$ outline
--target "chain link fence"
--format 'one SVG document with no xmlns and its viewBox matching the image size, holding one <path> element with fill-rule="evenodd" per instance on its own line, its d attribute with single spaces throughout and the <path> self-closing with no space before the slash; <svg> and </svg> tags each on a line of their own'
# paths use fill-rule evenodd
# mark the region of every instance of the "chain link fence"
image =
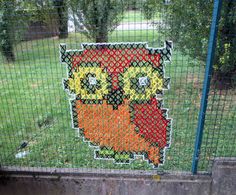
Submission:
<svg viewBox="0 0 236 195">
<path fill-rule="evenodd" d="M 48 167 L 67 168 L 81 168 L 102 170 L 153 170 L 153 165 L 148 162 L 144 155 L 138 155 L 128 163 L 114 163 L 114 161 L 94 158 L 94 149 L 83 138 L 77 129 L 72 128 L 71 119 L 70 96 L 64 91 L 62 80 L 68 76 L 66 66 L 60 63 L 59 46 L 62 43 L 67 45 L 67 49 L 72 50 L 81 49 L 81 44 L 99 42 L 117 43 L 126 42 L 134 43 L 146 42 L 150 48 L 163 48 L 166 40 L 173 41 L 173 46 L 171 61 L 165 64 L 164 72 L 166 77 L 170 77 L 170 89 L 163 92 L 163 107 L 168 109 L 168 117 L 172 119 L 172 127 L 169 148 L 165 150 L 165 158 L 164 165 L 159 166 L 157 170 L 162 171 L 191 171 L 193 152 L 204 77 L 208 36 L 210 31 L 211 17 L 213 6 L 212 2 L 205 3 L 198 5 L 198 9 L 209 7 L 206 12 L 210 17 L 200 18 L 205 28 L 206 40 L 196 31 L 185 33 L 193 23 L 197 10 L 192 9 L 184 2 L 164 1 L 156 11 L 146 0 L 142 1 L 112 2 L 113 13 L 105 14 L 111 17 L 106 24 L 110 29 L 105 32 L 93 32 L 94 25 L 104 25 L 96 21 L 97 17 L 90 11 L 89 6 L 102 6 L 101 4 L 87 5 L 87 10 L 83 12 L 77 7 L 80 1 L 53 1 L 17 2 L 4 1 L 1 7 L 0 37 L 1 41 L 0 70 L 0 101 L 1 109 L 0 116 L 1 120 L 0 127 L 0 162 L 1 166 L 13 166 L 20 170 L 24 167 L 39 167 L 44 169 Z M 210 172 L 212 162 L 215 157 L 231 157 L 236 156 L 236 138 L 235 125 L 236 105 L 235 76 L 227 74 L 223 76 L 213 76 L 210 89 L 199 167 L 200 171 Z M 235 48 L 235 28 L 225 33 L 225 37 L 233 36 L 230 41 L 225 38 L 224 49 L 222 57 L 227 60 L 228 53 L 234 51 L 226 48 Z M 178 21 L 170 10 L 174 7 L 181 7 L 183 13 L 179 28 L 180 33 L 176 33 Z M 230 12 L 224 11 L 221 20 L 230 16 L 235 25 L 235 1 L 228 1 L 233 8 Z M 83 118 L 83 122 L 90 121 L 92 126 L 96 121 Z M 126 155 L 119 153 L 121 159 L 127 159 Z M 199 49 L 199 40 L 203 41 Z M 111 110 L 110 116 L 116 116 Z M 108 122 L 98 121 L 103 124 Z M 193 1 L 188 4 L 193 5 Z"/>
</svg>

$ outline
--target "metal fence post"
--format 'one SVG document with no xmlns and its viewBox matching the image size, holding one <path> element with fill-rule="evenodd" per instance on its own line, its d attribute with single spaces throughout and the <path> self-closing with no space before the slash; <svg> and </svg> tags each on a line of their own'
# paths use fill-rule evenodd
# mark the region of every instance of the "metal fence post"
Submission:
<svg viewBox="0 0 236 195">
<path fill-rule="evenodd" d="M 208 45 L 208 52 L 207 56 L 205 73 L 203 86 L 203 90 L 201 99 L 201 103 L 198 120 L 198 124 L 196 132 L 195 146 L 194 151 L 192 163 L 192 173 L 195 174 L 197 173 L 197 168 L 199 159 L 200 151 L 202 140 L 204 125 L 205 121 L 205 117 L 207 105 L 209 89 L 210 89 L 210 84 L 212 72 L 213 62 L 214 59 L 216 42 L 217 38 L 218 24 L 220 16 L 221 8 L 222 4 L 222 0 L 214 0 L 214 4 L 211 27 L 210 31 L 210 35 Z"/>
</svg>

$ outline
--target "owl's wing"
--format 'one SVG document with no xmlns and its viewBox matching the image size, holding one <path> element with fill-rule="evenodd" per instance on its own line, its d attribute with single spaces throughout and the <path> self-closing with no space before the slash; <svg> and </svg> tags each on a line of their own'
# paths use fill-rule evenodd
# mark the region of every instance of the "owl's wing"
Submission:
<svg viewBox="0 0 236 195">
<path fill-rule="evenodd" d="M 156 98 L 152 98 L 154 99 L 151 99 L 150 103 L 140 104 L 136 104 L 133 106 L 134 110 L 134 116 L 133 121 L 137 128 L 138 126 L 138 135 L 139 133 L 143 138 L 151 144 L 149 145 L 154 145 L 159 147 L 162 148 L 166 147 L 169 145 L 170 137 L 171 119 L 167 118 L 167 110 L 162 108 L 161 108 L 159 100 L 156 99 Z"/>
</svg>

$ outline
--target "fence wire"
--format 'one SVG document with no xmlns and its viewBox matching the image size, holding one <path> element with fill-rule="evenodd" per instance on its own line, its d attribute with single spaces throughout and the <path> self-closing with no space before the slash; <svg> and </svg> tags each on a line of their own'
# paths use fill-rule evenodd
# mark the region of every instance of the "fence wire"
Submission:
<svg viewBox="0 0 236 195">
<path fill-rule="evenodd" d="M 62 80 L 68 76 L 65 64 L 60 64 L 59 46 L 62 42 L 67 45 L 67 49 L 81 49 L 81 43 L 92 43 L 96 41 L 87 36 L 85 26 L 80 23 L 80 14 L 74 15 L 72 9 L 65 9 L 66 4 L 53 4 L 46 1 L 39 1 L 34 8 L 29 4 L 10 6 L 10 1 L 4 5 L 8 11 L 7 15 L 1 8 L 2 23 L 5 16 L 6 28 L 11 29 L 10 37 L 0 38 L 14 42 L 13 54 L 10 47 L 6 48 L 7 54 L 1 52 L 0 59 L 1 68 L 0 70 L 1 88 L 0 100 L 1 110 L 0 115 L 1 119 L 0 130 L 0 162 L 1 166 L 15 166 L 19 169 L 26 167 L 39 167 L 45 170 L 49 167 L 66 168 L 85 168 L 89 170 L 94 168 L 99 171 L 108 170 L 153 170 L 153 165 L 144 160 L 145 156 L 137 156 L 129 163 L 115 163 L 110 160 L 98 159 L 94 158 L 94 150 L 72 126 L 71 121 L 71 113 L 69 100 L 70 96 L 63 89 Z M 109 43 L 134 42 L 147 42 L 148 46 L 156 48 L 163 47 L 166 40 L 173 41 L 174 46 L 172 54 L 171 62 L 165 64 L 165 76 L 170 78 L 170 87 L 163 95 L 163 107 L 168 109 L 168 115 L 172 120 L 172 126 L 170 146 L 165 153 L 165 163 L 157 170 L 170 171 L 191 171 L 192 158 L 194 147 L 195 133 L 200 105 L 201 89 L 203 81 L 205 61 L 195 58 L 174 42 L 170 29 L 173 17 L 168 11 L 171 2 L 166 1 L 161 9 L 153 13 L 149 7 L 151 16 L 147 19 L 144 7 L 146 1 L 127 1 L 121 15 L 117 20 L 118 24 L 107 36 Z M 235 156 L 236 135 L 235 130 L 235 100 L 236 95 L 232 78 L 229 86 L 213 80 L 209 99 L 203 145 L 201 150 L 200 171 L 210 171 L 211 162 L 217 156 Z M 60 17 L 66 24 L 68 31 L 60 32 L 60 22 L 58 22 Z M 192 34 L 193 43 L 198 41 L 197 34 Z M 120 154 L 119 159 L 127 159 L 126 155 Z M 69 18 L 61 17 L 60 10 Z M 202 48 L 205 57 L 207 48 Z M 95 121 L 90 120 L 92 126 Z M 98 121 L 102 123 L 108 123 L 105 121 Z M 207 26 L 206 30 L 208 34 L 209 30 Z M 86 122 L 85 117 L 81 121 Z M 112 152 L 108 150 L 103 153 Z M 110 115 L 115 116 L 111 111 Z M 0 28 L 1 32 L 5 31 Z"/>
<path fill-rule="evenodd" d="M 211 84 L 206 115 L 205 125 L 202 148 L 201 149 L 201 155 L 199 169 L 200 170 L 211 172 L 212 165 L 215 158 L 224 157 L 236 157 L 236 122 L 235 118 L 236 114 L 236 92 L 235 88 L 236 84 L 235 75 L 235 69 L 236 33 L 235 23 L 236 17 L 236 1 L 229 0 L 224 2 L 223 7 L 221 13 L 221 21 L 223 20 L 227 21 L 224 29 L 219 32 L 218 39 L 218 45 L 222 44 L 224 49 L 216 48 L 215 64 L 219 63 L 222 61 L 228 61 L 230 71 L 224 74 L 213 74 Z"/>
</svg>

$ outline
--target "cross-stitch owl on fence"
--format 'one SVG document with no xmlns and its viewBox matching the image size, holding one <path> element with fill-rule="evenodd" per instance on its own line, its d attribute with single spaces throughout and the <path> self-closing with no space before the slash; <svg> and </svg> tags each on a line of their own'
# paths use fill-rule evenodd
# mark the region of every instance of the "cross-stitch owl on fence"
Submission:
<svg viewBox="0 0 236 195">
<path fill-rule="evenodd" d="M 128 163 L 138 155 L 142 155 L 144 159 L 153 164 L 154 167 L 164 163 L 164 158 L 165 150 L 170 144 L 171 120 L 167 116 L 167 110 L 162 107 L 162 100 L 163 90 L 168 89 L 170 79 L 164 77 L 164 63 L 171 60 L 172 42 L 166 41 L 164 48 L 149 48 L 146 43 L 100 43 L 82 44 L 82 50 L 66 50 L 66 44 L 60 44 L 60 54 L 61 62 L 67 64 L 68 72 L 68 78 L 63 80 L 64 88 L 73 98 L 70 102 L 73 127 L 78 129 L 81 136 L 95 148 L 94 154 L 95 158 L 113 159 L 115 163 Z"/>
</svg>

